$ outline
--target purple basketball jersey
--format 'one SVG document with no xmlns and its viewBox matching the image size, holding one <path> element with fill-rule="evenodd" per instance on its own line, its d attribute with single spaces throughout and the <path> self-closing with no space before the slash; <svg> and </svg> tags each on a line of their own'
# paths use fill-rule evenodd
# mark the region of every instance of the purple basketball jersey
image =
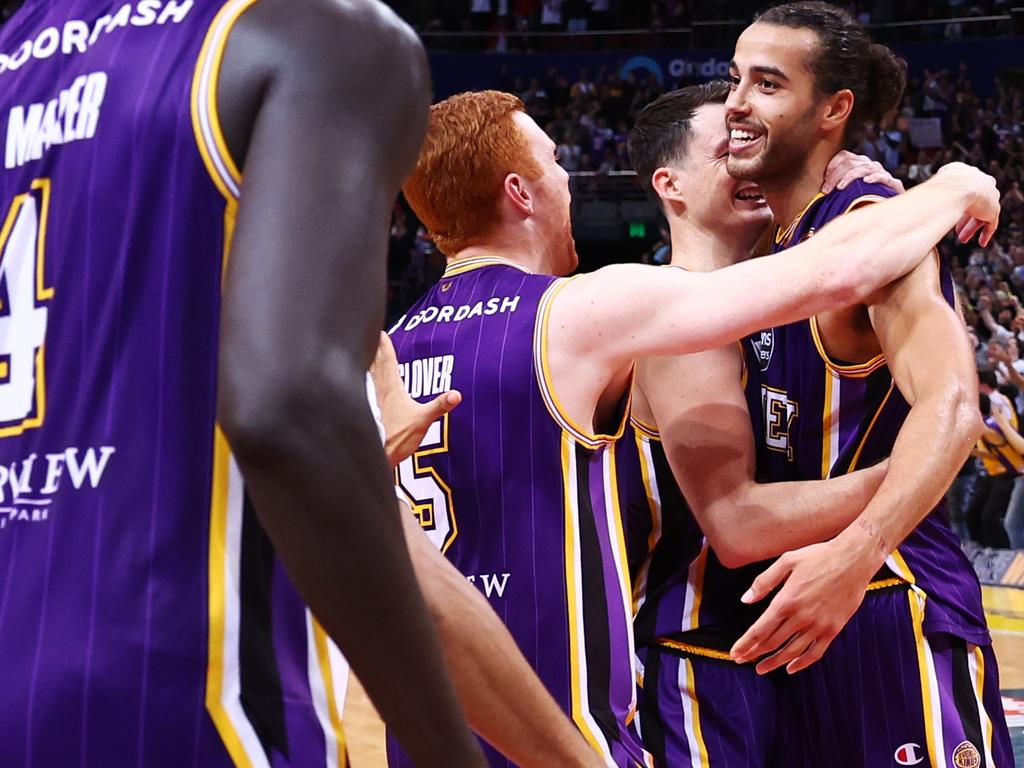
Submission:
<svg viewBox="0 0 1024 768">
<path fill-rule="evenodd" d="M 553 696 L 611 765 L 643 764 L 644 756 L 630 725 L 635 713 L 631 613 L 624 536 L 616 494 L 614 436 L 589 435 L 562 415 L 547 375 L 547 314 L 552 299 L 567 281 L 531 273 L 510 262 L 490 257 L 452 263 L 441 280 L 396 324 L 392 334 L 405 384 L 414 398 L 429 399 L 453 387 L 463 392 L 465 402 L 429 430 L 418 452 L 399 466 L 396 480 L 429 537 L 463 573 L 481 589 Z M 391 766 L 411 764 L 392 743 L 388 746 Z M 491 766 L 509 766 L 509 762 L 491 749 L 489 756 Z"/>
<path fill-rule="evenodd" d="M 814 318 L 754 334 L 745 341 L 748 373 L 747 396 L 757 444 L 759 480 L 769 482 L 822 479 L 837 476 L 879 462 L 888 456 L 909 410 L 881 355 L 861 365 L 850 365 L 827 358 Z M 894 576 L 919 587 L 928 597 L 924 630 L 948 632 L 978 645 L 990 642 L 977 578 L 949 524 L 943 503 L 929 514 L 888 559 L 879 579 Z M 817 196 L 788 230 L 777 233 L 774 246 L 776 252 L 811 237 L 815 231 L 852 208 L 891 196 L 889 188 L 857 181 L 844 189 Z M 941 266 L 941 288 L 951 306 L 954 301 L 952 281 L 948 268 Z M 935 450 L 943 450 L 939 439 Z"/>
<path fill-rule="evenodd" d="M 620 503 L 626 519 L 627 541 L 633 585 L 635 642 L 638 648 L 660 645 L 728 662 L 728 650 L 764 609 L 763 605 L 746 606 L 739 599 L 764 567 L 761 563 L 733 569 L 724 567 L 709 545 L 675 479 L 657 429 L 633 418 L 625 436 L 617 445 Z"/>
<path fill-rule="evenodd" d="M 214 422 L 220 285 L 241 178 L 226 152 L 216 116 L 216 82 L 228 31 L 253 0 L 139 0 L 28 0 L 0 29 L 0 125 L 3 131 L 0 201 L 0 644 L 0 764 L 14 766 L 312 766 L 345 764 L 339 714 L 346 679 L 344 662 L 297 597 L 245 497 L 240 475 Z"/>
</svg>

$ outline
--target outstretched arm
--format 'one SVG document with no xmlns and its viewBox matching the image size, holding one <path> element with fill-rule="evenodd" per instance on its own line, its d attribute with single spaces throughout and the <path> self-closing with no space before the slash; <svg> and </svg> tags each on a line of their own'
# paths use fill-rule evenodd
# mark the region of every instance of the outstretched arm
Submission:
<svg viewBox="0 0 1024 768">
<path fill-rule="evenodd" d="M 761 672 L 786 664 L 794 672 L 816 661 L 859 606 L 868 583 L 887 558 L 944 495 L 981 433 L 982 424 L 977 405 L 977 381 L 973 358 L 959 316 L 941 296 L 937 258 L 928 259 L 912 274 L 883 290 L 869 308 L 870 319 L 898 388 L 912 408 L 894 444 L 887 474 L 876 494 L 855 522 L 830 542 L 787 554 L 755 581 L 748 601 L 761 600 L 785 579 L 786 583 L 764 615 L 736 645 L 733 656 L 744 660 L 758 657 L 790 641 L 779 653 L 758 665 Z"/>
<path fill-rule="evenodd" d="M 588 354 L 618 365 L 638 357 L 687 353 L 718 347 L 759 329 L 781 325 L 867 300 L 872 293 L 911 271 L 949 230 L 966 215 L 977 216 L 993 229 L 999 218 L 998 194 L 992 178 L 969 166 L 958 165 L 903 194 L 853 212 L 829 223 L 812 238 L 769 259 L 755 259 L 711 272 L 699 273 L 664 269 L 653 271 L 645 265 L 615 265 L 571 280 L 560 292 L 551 312 L 553 325 L 573 324 L 576 343 Z"/>
<path fill-rule="evenodd" d="M 607 391 L 625 382 L 633 358 L 688 353 L 718 347 L 760 329 L 784 324 L 866 300 L 873 292 L 914 268 L 943 236 L 957 224 L 964 236 L 973 236 L 980 225 L 967 222 L 974 216 L 983 226 L 982 240 L 987 242 L 999 218 L 998 192 L 993 179 L 974 168 L 960 164 L 947 166 L 927 182 L 906 193 L 838 218 L 806 241 L 769 258 L 755 259 L 704 274 L 638 265 L 616 265 L 563 283 L 551 305 L 549 328 L 572 328 L 570 333 L 551 333 L 548 339 L 549 363 L 556 390 L 570 417 L 579 423 L 591 424 L 595 413 L 586 411 L 590 403 L 603 401 Z"/>
<path fill-rule="evenodd" d="M 748 408 L 741 385 L 742 357 L 736 345 L 691 355 L 644 359 L 638 363 L 635 414 L 649 408 L 674 475 L 701 528 L 722 563 L 729 568 L 763 560 L 835 536 L 861 513 L 886 473 L 883 465 L 829 480 L 759 484 L 755 480 L 755 446 Z"/>
<path fill-rule="evenodd" d="M 365 379 L 383 319 L 384 271 L 388 218 L 400 183 L 414 160 L 425 130 L 429 86 L 425 56 L 413 33 L 376 0 L 309 0 L 299 12 L 286 0 L 263 0 L 244 13 L 230 34 L 219 81 L 218 106 L 228 144 L 244 175 L 221 312 L 218 415 L 260 519 L 294 584 L 362 679 L 372 700 L 419 766 L 484 765 L 482 753 L 462 717 L 426 607 L 418 589 L 402 533 L 384 454 L 367 401 Z"/>
</svg>

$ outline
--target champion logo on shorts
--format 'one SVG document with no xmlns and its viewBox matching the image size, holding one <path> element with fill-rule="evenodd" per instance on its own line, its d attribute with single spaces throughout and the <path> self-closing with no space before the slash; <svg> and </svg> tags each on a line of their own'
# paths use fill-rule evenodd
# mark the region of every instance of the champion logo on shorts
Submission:
<svg viewBox="0 0 1024 768">
<path fill-rule="evenodd" d="M 921 764 L 924 760 L 924 756 L 920 745 L 915 743 L 907 743 L 900 746 L 894 754 L 894 758 L 897 763 L 902 766 L 911 766 Z"/>
<path fill-rule="evenodd" d="M 981 756 L 978 749 L 969 741 L 963 741 L 954 750 L 952 756 L 953 764 L 958 768 L 978 768 L 981 764 Z"/>
</svg>

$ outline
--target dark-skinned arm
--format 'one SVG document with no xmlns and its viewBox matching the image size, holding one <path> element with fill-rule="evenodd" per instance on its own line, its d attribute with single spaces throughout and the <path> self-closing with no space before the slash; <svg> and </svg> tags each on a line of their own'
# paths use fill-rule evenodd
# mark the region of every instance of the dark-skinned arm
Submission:
<svg viewBox="0 0 1024 768">
<path fill-rule="evenodd" d="M 368 694 L 418 766 L 482 766 L 484 757 L 462 717 L 405 545 L 385 457 L 367 401 L 365 379 L 383 319 L 387 221 L 399 186 L 415 158 L 425 130 L 429 85 L 425 56 L 413 33 L 374 0 L 311 0 L 298 6 L 283 0 L 262 0 L 243 15 L 230 34 L 220 78 L 218 106 L 229 147 L 244 176 L 222 307 L 218 415 L 260 519 L 294 584 L 366 686 Z"/>
<path fill-rule="evenodd" d="M 642 410 L 649 409 L 660 435 L 671 469 L 700 526 L 722 564 L 732 568 L 763 560 L 836 536 L 861 513 L 878 488 L 886 470 L 882 465 L 829 480 L 761 484 L 755 481 L 755 445 L 747 404 L 741 384 L 742 356 L 736 344 L 692 355 L 649 358 L 638 362 L 634 412 L 643 420 Z"/>
<path fill-rule="evenodd" d="M 757 602 L 785 581 L 762 618 L 734 645 L 733 657 L 743 662 L 782 648 L 757 666 L 760 673 L 785 665 L 792 673 L 818 660 L 861 603 L 870 580 L 891 553 L 941 499 L 983 431 L 977 404 L 977 380 L 974 361 L 959 315 L 941 296 L 937 258 L 924 261 L 913 273 L 881 291 L 868 308 L 871 322 L 897 386 L 911 408 L 891 452 L 887 476 L 861 515 L 834 540 L 785 554 L 756 580 L 744 601 Z"/>
</svg>

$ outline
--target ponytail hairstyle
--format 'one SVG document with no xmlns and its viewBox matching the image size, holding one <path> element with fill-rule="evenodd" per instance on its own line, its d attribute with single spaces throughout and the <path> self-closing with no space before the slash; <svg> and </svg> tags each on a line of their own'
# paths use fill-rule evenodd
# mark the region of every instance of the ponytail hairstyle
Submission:
<svg viewBox="0 0 1024 768">
<path fill-rule="evenodd" d="M 906 84 L 906 62 L 897 56 L 886 46 L 872 42 L 865 28 L 844 9 L 824 2 L 811 1 L 790 3 L 769 9 L 756 17 L 755 22 L 796 29 L 810 29 L 818 35 L 819 44 L 808 67 L 813 75 L 815 88 L 820 94 L 831 95 L 845 88 L 854 94 L 854 103 L 844 136 L 847 147 L 856 146 L 863 137 L 868 124 L 880 122 L 899 106 Z"/>
</svg>

